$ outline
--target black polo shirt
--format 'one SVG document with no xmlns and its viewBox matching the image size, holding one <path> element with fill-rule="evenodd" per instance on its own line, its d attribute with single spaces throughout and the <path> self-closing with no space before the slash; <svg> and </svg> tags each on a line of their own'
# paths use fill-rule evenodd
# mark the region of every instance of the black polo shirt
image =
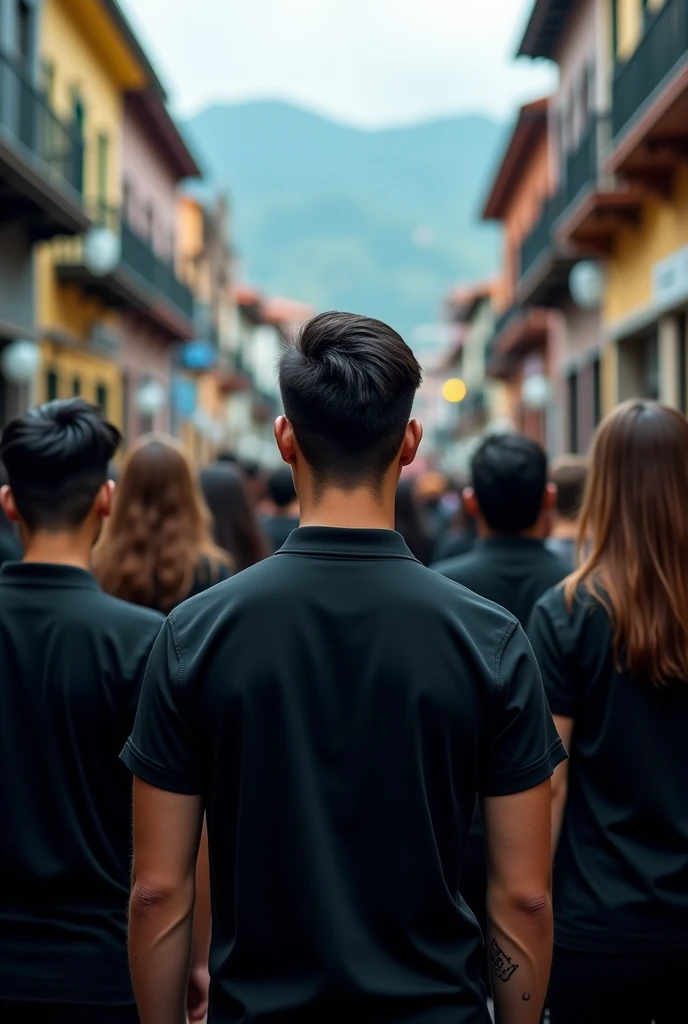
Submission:
<svg viewBox="0 0 688 1024">
<path fill-rule="evenodd" d="M 94 578 L 84 570 L 56 565 L 17 563 L 3 565 L 0 575 L 0 856 L 0 1000 L 72 1002 L 90 1004 L 133 1004 L 126 954 L 126 910 L 130 883 L 131 779 L 117 757 L 133 721 L 146 661 L 163 620 L 159 614 L 126 604 L 102 592 Z"/>
<path fill-rule="evenodd" d="M 555 942 L 564 948 L 603 952 L 688 952 L 688 682 L 657 688 L 647 678 L 633 678 L 615 666 L 612 626 L 603 606 L 581 590 L 569 615 L 561 587 L 548 593 L 535 608 L 528 632 L 539 661 L 552 713 L 574 719 L 567 804 L 554 872 Z"/>
<path fill-rule="evenodd" d="M 456 558 L 437 563 L 433 569 L 510 611 L 525 628 L 528 623 L 534 605 L 545 592 L 572 572 L 570 563 L 552 552 L 540 540 L 508 535 L 496 535 L 477 541 L 472 551 Z"/>
<path fill-rule="evenodd" d="M 489 1024 L 481 981 L 481 934 L 456 889 L 477 793 L 505 795 L 540 785 L 564 755 L 547 708 L 537 666 L 524 634 L 513 617 L 422 566 L 393 531 L 306 528 L 297 530 L 278 554 L 185 604 L 172 614 L 151 655 L 135 729 L 122 757 L 136 775 L 160 789 L 203 795 L 207 811 L 212 877 L 211 1024 L 344 1021 Z"/>
</svg>

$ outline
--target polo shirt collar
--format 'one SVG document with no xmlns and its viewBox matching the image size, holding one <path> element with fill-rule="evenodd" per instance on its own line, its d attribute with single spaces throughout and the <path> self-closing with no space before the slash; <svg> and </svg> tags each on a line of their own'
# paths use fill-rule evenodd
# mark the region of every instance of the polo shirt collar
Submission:
<svg viewBox="0 0 688 1024">
<path fill-rule="evenodd" d="M 544 542 L 540 539 L 532 537 L 525 537 L 517 535 L 503 534 L 481 538 L 476 541 L 476 548 L 484 550 L 499 551 L 530 550 L 535 551 L 544 547 Z"/>
<path fill-rule="evenodd" d="M 79 567 L 49 563 L 27 562 L 9 562 L 3 564 L 0 570 L 0 583 L 16 584 L 37 587 L 67 587 L 88 588 L 100 591 L 100 585 L 91 573 Z"/>
<path fill-rule="evenodd" d="M 292 532 L 284 545 L 276 554 L 295 554 L 341 558 L 400 558 L 416 561 L 401 535 L 393 530 L 377 529 L 355 529 L 315 526 L 300 528 Z"/>
</svg>

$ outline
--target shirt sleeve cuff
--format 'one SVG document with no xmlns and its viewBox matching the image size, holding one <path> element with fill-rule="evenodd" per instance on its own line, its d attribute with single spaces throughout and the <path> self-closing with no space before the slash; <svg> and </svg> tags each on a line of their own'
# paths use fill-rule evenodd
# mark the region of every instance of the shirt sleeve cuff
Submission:
<svg viewBox="0 0 688 1024">
<path fill-rule="evenodd" d="M 482 791 L 482 796 L 487 797 L 513 795 L 536 787 L 551 778 L 557 766 L 567 759 L 568 755 L 561 739 L 557 739 L 550 747 L 546 754 L 536 762 L 507 777 L 497 778 L 488 781 Z"/>
<path fill-rule="evenodd" d="M 136 777 L 156 788 L 184 795 L 202 795 L 202 790 L 198 780 L 176 774 L 157 764 L 138 749 L 130 738 L 119 757 Z"/>
</svg>

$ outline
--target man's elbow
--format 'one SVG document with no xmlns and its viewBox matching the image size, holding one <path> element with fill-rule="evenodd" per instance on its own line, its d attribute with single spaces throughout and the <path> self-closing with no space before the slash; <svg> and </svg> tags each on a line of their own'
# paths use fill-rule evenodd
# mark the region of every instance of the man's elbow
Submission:
<svg viewBox="0 0 688 1024">
<path fill-rule="evenodd" d="M 503 892 L 498 895 L 492 893 L 488 894 L 488 902 L 491 912 L 490 916 L 501 917 L 504 912 L 525 922 L 529 922 L 531 927 L 537 931 L 548 931 L 552 926 L 553 915 L 551 893 L 549 887 L 535 886 L 508 892 Z"/>
<path fill-rule="evenodd" d="M 166 912 L 173 908 L 178 911 L 186 909 L 190 912 L 193 908 L 195 894 L 193 877 L 180 882 L 172 884 L 149 881 L 137 877 L 132 888 L 130 903 L 130 915 L 135 918 L 140 918 Z"/>
</svg>

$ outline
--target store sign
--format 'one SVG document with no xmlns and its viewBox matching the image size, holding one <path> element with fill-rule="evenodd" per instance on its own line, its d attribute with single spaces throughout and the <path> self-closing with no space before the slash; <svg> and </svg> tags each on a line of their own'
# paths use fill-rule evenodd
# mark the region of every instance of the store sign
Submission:
<svg viewBox="0 0 688 1024">
<path fill-rule="evenodd" d="M 218 354 L 216 348 L 209 342 L 201 340 L 197 340 L 188 342 L 181 347 L 180 356 L 181 365 L 188 369 L 203 371 L 211 369 L 216 366 L 218 359 Z"/>
<path fill-rule="evenodd" d="M 653 298 L 655 305 L 662 307 L 670 307 L 688 299 L 688 244 L 654 265 L 652 270 L 653 290 Z"/>
<path fill-rule="evenodd" d="M 196 411 L 197 405 L 197 390 L 195 382 L 184 377 L 180 376 L 176 376 L 172 383 L 172 402 L 174 410 L 181 418 L 186 419 L 192 418 Z"/>
</svg>

